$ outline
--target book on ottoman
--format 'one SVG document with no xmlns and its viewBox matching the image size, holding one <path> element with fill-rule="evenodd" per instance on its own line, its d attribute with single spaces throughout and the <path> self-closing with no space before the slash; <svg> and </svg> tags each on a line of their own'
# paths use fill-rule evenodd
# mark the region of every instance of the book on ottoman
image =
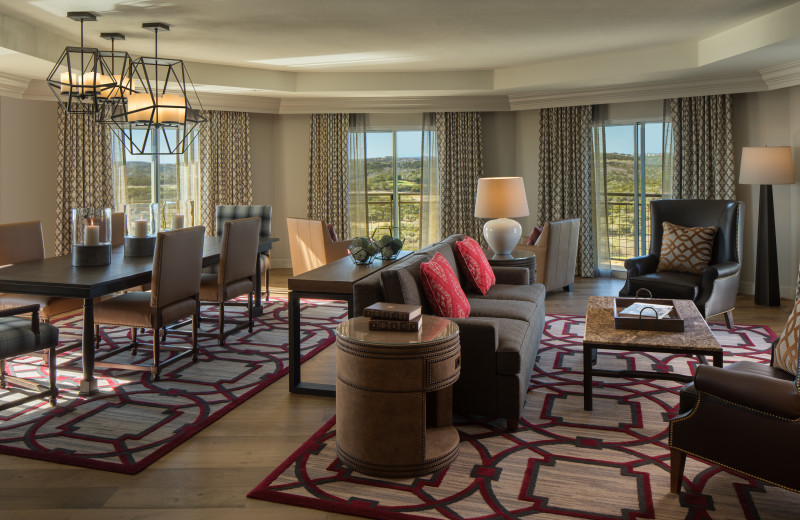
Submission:
<svg viewBox="0 0 800 520">
<path fill-rule="evenodd" d="M 390 320 L 407 322 L 421 315 L 421 306 L 408 304 L 399 304 L 383 302 L 377 302 L 365 308 L 363 314 L 366 317 L 382 320 Z"/>
<path fill-rule="evenodd" d="M 415 332 L 419 331 L 421 316 L 417 316 L 409 320 L 394 320 L 371 318 L 369 321 L 369 330 L 380 331 Z"/>
</svg>

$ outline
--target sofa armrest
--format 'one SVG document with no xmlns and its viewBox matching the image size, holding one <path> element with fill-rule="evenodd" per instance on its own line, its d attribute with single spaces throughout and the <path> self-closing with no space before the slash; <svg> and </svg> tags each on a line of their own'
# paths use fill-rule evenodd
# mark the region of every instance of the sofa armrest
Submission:
<svg viewBox="0 0 800 520">
<path fill-rule="evenodd" d="M 529 269 L 525 267 L 503 266 L 499 266 L 495 267 L 492 267 L 496 279 L 496 283 L 500 284 L 519 285 L 528 285 L 530 282 L 530 273 Z"/>
<path fill-rule="evenodd" d="M 751 373 L 734 371 L 706 365 L 699 365 L 696 372 L 695 383 L 698 393 L 706 393 L 740 406 L 759 412 L 789 419 L 800 419 L 800 395 L 794 381 L 778 379 Z"/>
<path fill-rule="evenodd" d="M 628 270 L 629 274 L 636 275 L 636 276 L 649 273 L 655 272 L 658 265 L 658 257 L 653 254 L 647 254 L 649 255 L 626 259 L 623 266 Z"/>
</svg>

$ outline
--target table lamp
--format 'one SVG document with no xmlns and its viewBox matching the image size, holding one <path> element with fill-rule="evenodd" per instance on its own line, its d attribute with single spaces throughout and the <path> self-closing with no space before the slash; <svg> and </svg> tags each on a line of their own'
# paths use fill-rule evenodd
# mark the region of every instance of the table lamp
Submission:
<svg viewBox="0 0 800 520">
<path fill-rule="evenodd" d="M 760 184 L 759 211 L 754 300 L 757 305 L 780 306 L 780 295 L 772 187 L 776 184 L 791 184 L 795 182 L 791 150 L 789 146 L 771 147 L 743 147 L 739 180 L 740 184 Z"/>
<path fill-rule="evenodd" d="M 527 216 L 529 212 L 523 179 L 519 177 L 486 177 L 479 179 L 478 183 L 475 210 L 475 217 L 493 219 L 486 222 L 484 226 L 484 236 L 490 248 L 498 255 L 509 255 L 519 242 L 521 237 L 521 225 L 511 218 Z"/>
</svg>

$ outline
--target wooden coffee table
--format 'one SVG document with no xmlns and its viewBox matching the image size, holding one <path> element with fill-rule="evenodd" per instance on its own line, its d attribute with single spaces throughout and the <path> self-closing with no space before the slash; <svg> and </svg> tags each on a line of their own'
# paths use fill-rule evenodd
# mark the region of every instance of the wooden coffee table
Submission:
<svg viewBox="0 0 800 520">
<path fill-rule="evenodd" d="M 601 349 L 608 350 L 642 352 L 656 352 L 698 356 L 701 363 L 705 363 L 705 355 L 713 356 L 713 366 L 722 367 L 723 351 L 705 320 L 691 300 L 674 300 L 676 309 L 684 321 L 684 332 L 667 332 L 615 329 L 613 314 L 613 298 L 590 296 L 588 300 L 583 345 L 584 387 L 584 410 L 592 410 L 592 375 L 616 377 L 638 377 L 652 379 L 666 379 L 687 382 L 694 380 L 692 376 L 681 374 L 633 370 L 622 370 L 616 371 L 593 368 L 594 351 Z"/>
</svg>

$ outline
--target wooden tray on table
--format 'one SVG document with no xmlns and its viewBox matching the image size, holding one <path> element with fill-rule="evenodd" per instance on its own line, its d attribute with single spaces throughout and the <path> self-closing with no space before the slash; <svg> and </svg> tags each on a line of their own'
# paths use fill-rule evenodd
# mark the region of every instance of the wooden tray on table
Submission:
<svg viewBox="0 0 800 520">
<path fill-rule="evenodd" d="M 630 297 L 617 297 L 613 301 L 614 328 L 619 329 L 671 332 L 684 332 L 684 322 L 671 299 L 642 298 Z M 660 318 L 656 317 L 658 306 L 668 306 L 672 308 Z M 640 314 L 628 314 L 622 312 L 635 304 L 634 310 L 640 310 Z"/>
</svg>

